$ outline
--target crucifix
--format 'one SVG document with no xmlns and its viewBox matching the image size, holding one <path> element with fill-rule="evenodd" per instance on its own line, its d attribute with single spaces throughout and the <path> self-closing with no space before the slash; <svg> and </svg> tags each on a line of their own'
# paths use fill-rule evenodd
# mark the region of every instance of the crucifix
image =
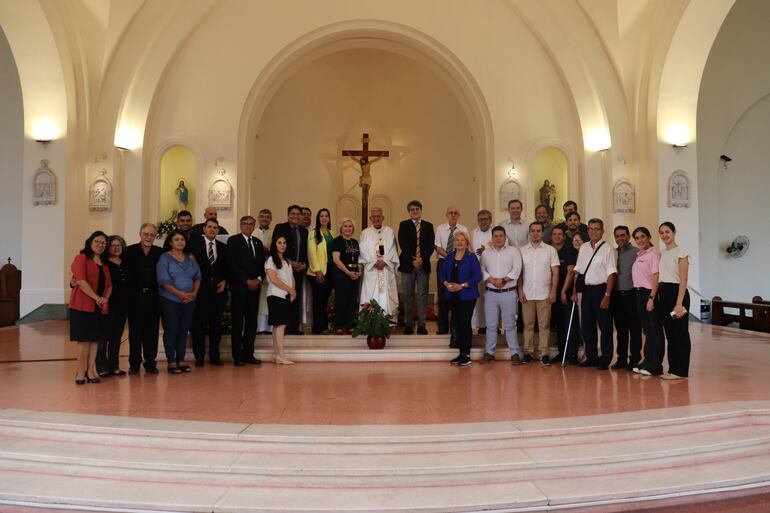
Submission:
<svg viewBox="0 0 770 513">
<path fill-rule="evenodd" d="M 372 181 L 370 167 L 373 163 L 379 160 L 383 157 L 389 157 L 389 151 L 375 151 L 369 150 L 369 134 L 363 132 L 362 141 L 362 150 L 342 150 L 342 156 L 348 156 L 361 166 L 361 175 L 359 179 L 359 186 L 362 190 L 362 217 L 361 230 L 365 229 L 368 225 L 368 197 L 369 191 Z"/>
</svg>

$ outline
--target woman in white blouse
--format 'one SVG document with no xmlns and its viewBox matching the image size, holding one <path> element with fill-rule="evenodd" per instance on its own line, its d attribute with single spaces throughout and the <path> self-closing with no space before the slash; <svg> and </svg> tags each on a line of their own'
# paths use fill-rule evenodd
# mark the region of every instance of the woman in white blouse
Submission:
<svg viewBox="0 0 770 513">
<path fill-rule="evenodd" d="M 659 230 L 660 239 L 665 245 L 660 252 L 658 302 L 656 309 L 660 322 L 664 329 L 667 346 L 669 369 L 668 373 L 661 376 L 663 379 L 676 380 L 688 378 L 691 343 L 688 327 L 688 311 L 690 304 L 690 299 L 687 286 L 689 267 L 689 255 L 687 251 L 676 244 L 676 228 L 671 222 L 665 222 L 660 225 Z"/>
<path fill-rule="evenodd" d="M 297 298 L 291 263 L 283 257 L 288 243 L 284 236 L 279 236 L 271 242 L 270 255 L 265 264 L 265 269 L 268 280 L 267 298 L 268 308 L 268 323 L 273 326 L 272 336 L 274 348 L 273 360 L 277 364 L 289 365 L 294 363 L 285 356 L 283 345 L 286 325 L 288 324 L 290 315 L 290 303 L 294 302 Z"/>
</svg>

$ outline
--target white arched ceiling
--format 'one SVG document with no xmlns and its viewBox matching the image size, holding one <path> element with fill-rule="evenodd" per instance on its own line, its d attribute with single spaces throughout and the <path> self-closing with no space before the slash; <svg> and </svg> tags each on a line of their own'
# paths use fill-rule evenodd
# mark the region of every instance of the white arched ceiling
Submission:
<svg viewBox="0 0 770 513">
<path fill-rule="evenodd" d="M 671 221 L 679 227 L 678 242 L 689 250 L 691 255 L 690 287 L 696 299 L 700 299 L 700 238 L 698 182 L 697 141 L 696 125 L 698 100 L 703 72 L 714 41 L 735 0 L 691 1 L 683 13 L 675 32 L 666 57 L 661 78 L 657 107 L 657 153 L 659 195 L 661 199 L 659 206 L 660 221 Z M 667 194 L 667 180 L 675 169 L 683 169 L 688 173 L 693 197 L 690 208 L 669 208 L 665 200 Z M 671 130 L 676 126 L 680 127 L 682 142 L 689 144 L 685 149 L 672 149 Z"/>
<path fill-rule="evenodd" d="M 378 48 L 402 54 L 432 69 L 455 94 L 473 130 L 474 136 L 479 143 L 475 160 L 480 179 L 478 204 L 488 205 L 493 203 L 493 192 L 490 184 L 494 184 L 493 147 L 494 136 L 488 107 L 480 88 L 471 74 L 461 61 L 446 47 L 423 33 L 404 25 L 372 20 L 352 20 L 326 26 L 305 35 L 288 45 L 265 66 L 253 86 L 243 108 L 238 135 L 238 182 L 246 185 L 245 197 L 251 198 L 248 188 L 247 171 L 255 167 L 250 163 L 254 156 L 247 151 L 250 147 L 249 139 L 254 137 L 261 117 L 271 98 L 284 80 L 300 67 L 324 54 L 332 53 L 350 48 Z M 238 207 L 248 210 L 250 206 L 242 203 Z"/>
</svg>

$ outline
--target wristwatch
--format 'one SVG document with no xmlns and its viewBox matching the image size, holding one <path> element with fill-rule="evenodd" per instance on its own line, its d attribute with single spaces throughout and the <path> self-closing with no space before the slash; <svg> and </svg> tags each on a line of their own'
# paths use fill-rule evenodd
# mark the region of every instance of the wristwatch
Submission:
<svg viewBox="0 0 770 513">
<path fill-rule="evenodd" d="M 604 296 L 609 298 L 610 296 L 611 298 L 611 294 L 607 292 L 606 293 L 605 291 Z"/>
</svg>

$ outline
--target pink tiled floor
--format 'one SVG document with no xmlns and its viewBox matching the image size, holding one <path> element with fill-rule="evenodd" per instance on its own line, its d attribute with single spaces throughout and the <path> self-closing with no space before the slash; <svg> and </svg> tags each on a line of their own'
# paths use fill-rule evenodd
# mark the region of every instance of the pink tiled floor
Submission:
<svg viewBox="0 0 770 513">
<path fill-rule="evenodd" d="M 161 374 L 106 379 L 101 385 L 74 385 L 74 343 L 67 341 L 67 322 L 50 321 L 33 325 L 0 329 L 0 407 L 130 416 L 259 423 L 342 424 L 398 424 L 495 421 L 585 415 L 733 400 L 770 399 L 766 376 L 770 357 L 770 335 L 691 323 L 693 346 L 690 381 L 668 383 L 656 378 L 644 378 L 626 371 L 600 372 L 596 370 L 554 366 L 546 369 L 537 364 L 512 368 L 507 362 L 458 368 L 444 363 L 301 363 L 286 368 L 264 363 L 261 367 L 208 366 L 186 375 L 168 375 L 161 364 Z"/>
</svg>

